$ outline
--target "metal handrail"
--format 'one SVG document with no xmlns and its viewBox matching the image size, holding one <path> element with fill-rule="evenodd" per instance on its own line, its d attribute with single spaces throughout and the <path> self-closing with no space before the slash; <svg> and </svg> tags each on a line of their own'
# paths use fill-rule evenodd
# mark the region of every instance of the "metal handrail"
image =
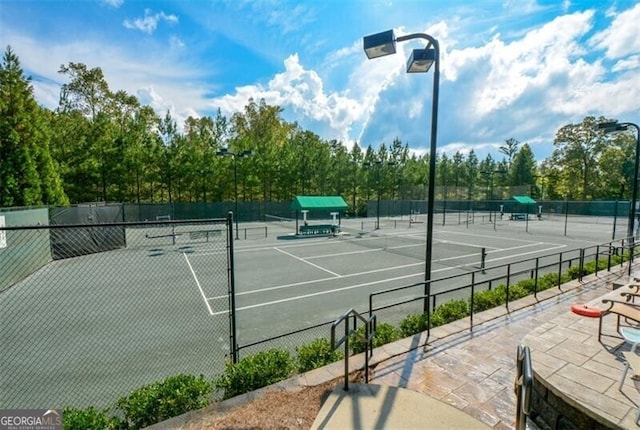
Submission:
<svg viewBox="0 0 640 430">
<path fill-rule="evenodd" d="M 527 418 L 530 414 L 531 410 L 532 391 L 533 383 L 533 373 L 531 361 L 530 349 L 526 346 L 518 345 L 516 361 L 516 377 L 514 387 L 516 398 L 516 419 L 515 426 L 516 430 L 525 430 Z"/>
<path fill-rule="evenodd" d="M 369 383 L 369 359 L 372 352 L 372 341 L 375 334 L 376 320 L 376 316 L 373 315 L 368 318 L 364 317 L 354 309 L 352 308 L 334 321 L 331 326 L 331 346 L 332 350 L 337 350 L 344 342 L 345 348 L 345 381 L 344 390 L 348 392 L 349 386 L 349 338 L 351 334 L 356 333 L 356 323 L 350 330 L 349 320 L 352 316 L 355 322 L 357 318 L 365 324 L 365 339 L 366 344 L 365 351 L 365 383 Z M 345 320 L 345 329 L 344 336 L 336 341 L 336 327 Z"/>
<path fill-rule="evenodd" d="M 563 264 L 568 263 L 570 268 L 576 260 L 579 266 L 579 280 L 582 280 L 582 276 L 584 263 L 587 257 L 599 257 L 595 244 L 594 246 L 545 255 L 541 257 L 537 257 L 513 263 L 508 263 L 488 268 L 485 270 L 492 270 L 507 267 L 507 287 L 512 276 L 517 276 L 524 273 L 531 272 L 531 277 L 536 283 L 535 287 L 537 291 L 537 278 L 540 271 L 558 265 L 558 286 L 560 289 L 561 283 L 561 272 Z M 374 307 L 373 301 L 375 297 L 424 285 L 425 281 L 417 282 L 412 284 L 399 287 L 395 287 L 375 292 L 369 294 L 369 316 L 374 312 L 422 299 L 431 302 L 433 298 L 432 308 L 436 307 L 436 297 L 443 294 L 448 294 L 457 291 L 472 288 L 481 284 L 489 284 L 489 290 L 491 283 L 505 278 L 504 274 L 496 277 L 486 278 L 476 284 L 466 285 L 456 287 L 430 295 L 418 294 L 413 297 L 382 306 Z M 482 271 L 479 269 L 466 274 L 456 274 L 428 281 L 432 283 L 456 279 L 466 276 L 473 275 Z M 513 264 L 519 264 L 530 261 L 535 263 L 535 267 L 513 272 L 510 271 Z M 555 256 L 560 256 L 560 263 L 540 264 L 540 258 L 551 258 Z M 571 257 L 565 260 L 561 258 L 570 252 L 576 252 L 580 254 L 576 257 Z M 601 246 L 610 246 L 617 241 L 611 241 Z M 591 248 L 596 249 L 595 253 L 587 253 L 586 251 Z M 428 336 L 430 332 L 430 323 L 427 329 Z M 621 243 L 624 245 L 624 238 Z M 508 300 L 505 305 L 508 307 Z"/>
</svg>

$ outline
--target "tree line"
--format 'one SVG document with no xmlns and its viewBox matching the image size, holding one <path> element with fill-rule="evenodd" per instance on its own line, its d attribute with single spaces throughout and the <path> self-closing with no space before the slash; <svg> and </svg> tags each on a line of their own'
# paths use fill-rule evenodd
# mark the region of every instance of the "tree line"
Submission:
<svg viewBox="0 0 640 430">
<path fill-rule="evenodd" d="M 382 143 L 376 148 L 354 144 L 349 148 L 341 142 L 324 138 L 282 118 L 282 108 L 251 99 L 242 111 L 226 117 L 219 110 L 215 116 L 189 117 L 180 127 L 170 114 L 158 115 L 150 106 L 142 105 L 136 96 L 110 88 L 100 68 L 72 62 L 61 66 L 59 72 L 68 80 L 61 88 L 58 106 L 53 110 L 42 107 L 35 98 L 30 78 L 25 76 L 16 53 L 7 46 L 0 68 L 0 207 L 74 204 L 84 202 L 199 202 L 233 200 L 237 189 L 239 201 L 286 201 L 297 195 L 342 195 L 350 205 L 350 211 L 363 212 L 367 199 L 425 199 L 430 155 L 416 155 L 398 138 L 389 144 Z M 635 140 L 631 134 L 606 135 L 593 127 L 605 118 L 586 117 L 581 123 L 565 125 L 556 132 L 553 154 L 538 165 L 530 145 L 509 137 L 499 149 L 500 161 L 488 155 L 480 161 L 474 152 L 436 155 L 437 199 L 489 199 L 508 198 L 516 192 L 546 199 L 623 199 L 631 197 Z"/>
</svg>

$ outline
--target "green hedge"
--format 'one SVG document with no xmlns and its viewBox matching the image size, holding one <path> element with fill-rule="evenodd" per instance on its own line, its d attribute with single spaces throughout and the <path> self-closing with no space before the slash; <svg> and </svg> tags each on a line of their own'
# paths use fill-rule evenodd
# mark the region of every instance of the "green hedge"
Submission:
<svg viewBox="0 0 640 430">
<path fill-rule="evenodd" d="M 296 359 L 297 371 L 303 373 L 316 368 L 324 366 L 333 362 L 341 360 L 345 355 L 339 350 L 332 350 L 330 342 L 327 339 L 319 338 L 308 344 L 296 347 L 297 358 Z"/>
<path fill-rule="evenodd" d="M 199 409 L 209 404 L 213 385 L 210 381 L 205 380 L 203 374 L 198 377 L 193 375 L 179 374 L 165 379 L 165 380 L 147 385 L 133 391 L 129 395 L 118 400 L 118 407 L 123 413 L 129 428 L 142 428 L 195 409 Z"/>
<path fill-rule="evenodd" d="M 92 406 L 83 409 L 71 407 L 65 407 L 63 411 L 63 430 L 109 430 L 122 428 L 126 428 L 123 422 L 117 417 L 110 416 L 110 410 L 99 410 Z"/>
<path fill-rule="evenodd" d="M 372 346 L 375 348 L 402 338 L 402 334 L 400 330 L 396 328 L 391 324 L 387 323 L 379 323 L 376 327 L 374 336 L 372 340 Z M 366 348 L 365 327 L 363 324 L 351 335 L 349 340 L 350 344 L 350 348 L 353 353 L 357 353 L 364 352 Z"/>
<path fill-rule="evenodd" d="M 215 387 L 223 392 L 223 398 L 226 399 L 267 386 L 288 378 L 295 368 L 293 360 L 288 351 L 276 349 L 271 349 L 266 351 L 262 351 L 254 355 L 247 356 L 234 364 L 232 363 L 227 364 L 224 373 L 215 380 Z"/>
</svg>

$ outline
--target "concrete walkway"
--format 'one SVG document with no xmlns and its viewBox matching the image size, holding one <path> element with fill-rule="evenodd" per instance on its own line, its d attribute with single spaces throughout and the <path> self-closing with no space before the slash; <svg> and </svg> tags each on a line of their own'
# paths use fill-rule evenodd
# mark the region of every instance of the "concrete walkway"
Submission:
<svg viewBox="0 0 640 430">
<path fill-rule="evenodd" d="M 414 428 L 444 428 L 453 430 L 484 429 L 491 428 L 460 410 L 428 396 L 403 388 L 372 384 L 352 384 L 347 392 L 341 387 L 336 388 L 327 399 L 324 404 L 311 428 L 315 430 L 324 429 L 388 429 L 401 428 L 405 429 Z"/>
</svg>

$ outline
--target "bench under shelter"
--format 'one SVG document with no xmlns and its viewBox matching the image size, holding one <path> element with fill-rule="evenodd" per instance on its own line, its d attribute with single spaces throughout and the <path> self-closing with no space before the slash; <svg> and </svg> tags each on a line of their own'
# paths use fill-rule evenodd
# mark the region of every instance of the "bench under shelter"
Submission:
<svg viewBox="0 0 640 430">
<path fill-rule="evenodd" d="M 296 235 L 330 235 L 339 232 L 340 228 L 341 216 L 349 206 L 341 196 L 295 196 L 290 207 L 296 211 Z M 330 215 L 332 219 L 330 223 L 311 224 L 308 219 L 309 212 L 321 212 Z M 299 225 L 300 217 L 302 213 L 302 225 Z"/>
<path fill-rule="evenodd" d="M 510 216 L 510 220 L 528 220 L 531 206 L 536 204 L 535 200 L 528 196 L 513 196 L 512 199 L 516 201 L 518 205 L 516 208 L 520 210 L 513 210 Z M 538 218 L 540 218 L 541 212 L 541 206 L 537 214 Z"/>
</svg>

